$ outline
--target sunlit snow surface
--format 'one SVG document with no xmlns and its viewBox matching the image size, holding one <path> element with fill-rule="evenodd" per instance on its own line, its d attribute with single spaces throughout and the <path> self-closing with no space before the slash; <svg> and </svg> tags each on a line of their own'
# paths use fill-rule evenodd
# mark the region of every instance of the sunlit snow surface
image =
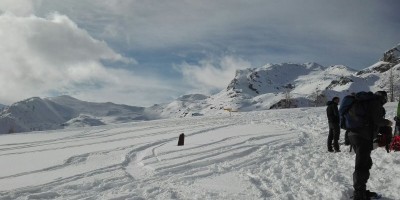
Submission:
<svg viewBox="0 0 400 200">
<path fill-rule="evenodd" d="M 325 107 L 248 112 L 229 113 L 213 116 L 163 120 L 75 129 L 7 135 L 0 135 L 0 199 L 164 199 L 326 199 L 348 199 L 352 191 L 352 175 L 354 164 L 354 154 L 348 152 L 348 146 L 341 146 L 342 153 L 327 153 L 326 149 L 327 127 Z M 383 193 L 386 199 L 400 199 L 400 152 L 387 153 L 381 148 L 372 152 L 373 164 L 368 188 Z M 396 104 L 388 104 L 387 109 L 387 117 L 392 120 Z M 178 137 L 183 132 L 186 136 L 184 146 L 177 146 Z"/>
</svg>

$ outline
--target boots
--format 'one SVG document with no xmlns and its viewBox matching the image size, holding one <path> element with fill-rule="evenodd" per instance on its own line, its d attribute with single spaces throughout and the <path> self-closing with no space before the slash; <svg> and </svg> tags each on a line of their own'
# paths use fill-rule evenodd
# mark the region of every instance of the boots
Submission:
<svg viewBox="0 0 400 200">
<path fill-rule="evenodd" d="M 340 149 L 338 142 L 339 141 L 334 141 L 334 146 L 333 144 L 334 148 L 334 151 L 337 152 L 341 152 Z"/>
<path fill-rule="evenodd" d="M 354 191 L 354 193 L 353 200 L 369 200 L 374 197 L 378 197 L 378 194 L 376 192 L 372 192 L 368 190 L 364 191 Z"/>
<path fill-rule="evenodd" d="M 368 197 L 367 199 L 366 191 L 354 191 L 353 200 L 367 200 L 371 199 Z"/>
<path fill-rule="evenodd" d="M 366 196 L 369 198 L 378 197 L 378 194 L 376 192 L 372 192 L 368 190 L 366 190 Z"/>
</svg>

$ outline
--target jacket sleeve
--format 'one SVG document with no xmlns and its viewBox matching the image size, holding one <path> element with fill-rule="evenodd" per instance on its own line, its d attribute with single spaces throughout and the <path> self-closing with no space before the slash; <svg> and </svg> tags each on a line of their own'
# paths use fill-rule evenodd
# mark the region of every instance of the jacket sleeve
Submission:
<svg viewBox="0 0 400 200">
<path fill-rule="evenodd" d="M 332 121 L 333 117 L 333 113 L 331 105 L 328 105 L 326 110 L 327 114 L 328 121 Z"/>
<path fill-rule="evenodd" d="M 335 118 L 334 118 L 338 123 L 340 120 L 340 118 L 338 108 L 336 104 L 333 109 L 333 113 Z"/>
</svg>

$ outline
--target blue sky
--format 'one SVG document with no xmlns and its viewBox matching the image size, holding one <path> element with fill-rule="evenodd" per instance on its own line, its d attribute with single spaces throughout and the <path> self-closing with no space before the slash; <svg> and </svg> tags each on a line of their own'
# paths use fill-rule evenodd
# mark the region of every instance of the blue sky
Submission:
<svg viewBox="0 0 400 200">
<path fill-rule="evenodd" d="M 8 104 L 33 96 L 47 97 L 62 94 L 68 94 L 83 100 L 101 102 L 109 101 L 131 105 L 144 106 L 170 101 L 181 95 L 191 93 L 211 94 L 226 87 L 233 78 L 235 70 L 251 67 L 259 67 L 269 63 L 291 62 L 295 63 L 316 62 L 325 66 L 342 64 L 358 70 L 370 66 L 379 60 L 384 52 L 399 43 L 400 17 L 399 13 L 400 1 L 392 0 L 379 1 L 369 0 L 348 1 L 342 0 L 331 1 L 327 0 L 280 0 L 205 0 L 201 1 L 177 0 L 162 1 L 118 0 L 2 0 L 0 4 L 1 47 L 0 52 L 3 58 L 0 62 L 0 84 L 5 88 L 0 91 L 0 103 Z"/>
</svg>

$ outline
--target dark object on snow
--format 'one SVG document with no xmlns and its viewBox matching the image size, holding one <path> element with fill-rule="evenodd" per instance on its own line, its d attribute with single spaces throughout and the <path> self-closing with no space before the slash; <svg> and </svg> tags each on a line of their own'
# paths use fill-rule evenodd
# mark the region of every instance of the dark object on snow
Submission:
<svg viewBox="0 0 400 200">
<path fill-rule="evenodd" d="M 184 140 L 185 136 L 183 132 L 182 134 L 179 135 L 178 144 L 178 146 L 184 146 Z"/>
</svg>

